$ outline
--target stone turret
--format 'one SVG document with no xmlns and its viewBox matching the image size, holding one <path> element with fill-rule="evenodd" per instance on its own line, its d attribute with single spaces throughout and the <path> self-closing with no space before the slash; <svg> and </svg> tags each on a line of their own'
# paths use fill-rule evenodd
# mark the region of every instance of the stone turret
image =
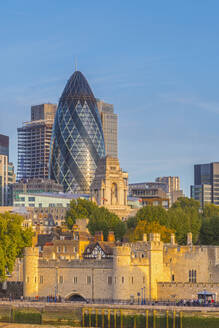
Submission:
<svg viewBox="0 0 219 328">
<path fill-rule="evenodd" d="M 160 234 L 158 233 L 150 233 L 149 240 L 149 298 L 152 299 L 157 299 L 157 282 L 159 281 L 163 281 L 163 243 L 160 239 Z"/>
<path fill-rule="evenodd" d="M 28 298 L 29 297 L 34 298 L 39 295 L 38 294 L 38 269 L 39 253 L 39 249 L 35 247 L 27 247 L 29 248 L 25 248 L 24 257 L 23 281 L 23 292 L 24 298 Z"/>
<path fill-rule="evenodd" d="M 130 298 L 129 293 L 130 285 L 129 276 L 131 260 L 131 248 L 128 246 L 121 246 L 114 248 L 113 261 L 113 297 L 116 300 L 121 299 L 125 299 Z"/>
</svg>

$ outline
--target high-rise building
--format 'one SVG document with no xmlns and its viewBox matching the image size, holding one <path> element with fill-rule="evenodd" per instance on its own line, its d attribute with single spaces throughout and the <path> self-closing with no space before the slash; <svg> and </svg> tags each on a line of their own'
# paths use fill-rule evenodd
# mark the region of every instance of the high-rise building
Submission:
<svg viewBox="0 0 219 328">
<path fill-rule="evenodd" d="M 104 137 L 105 148 L 106 156 L 108 156 L 116 158 L 118 157 L 118 115 L 114 113 L 114 106 L 111 104 L 106 103 L 98 99 L 97 100 L 97 104 L 98 108 L 101 118 L 102 125 Z"/>
<path fill-rule="evenodd" d="M 8 206 L 12 205 L 12 190 L 13 184 L 15 181 L 14 165 L 10 162 L 9 161 L 9 137 L 4 135 L 0 135 L 0 206 Z"/>
<path fill-rule="evenodd" d="M 160 182 L 165 184 L 166 186 L 166 192 L 168 192 L 179 191 L 180 189 L 180 178 L 176 176 L 168 176 L 166 177 L 158 177 L 156 178 L 156 182 Z"/>
<path fill-rule="evenodd" d="M 15 181 L 14 167 L 12 163 L 8 161 L 8 156 L 0 154 L 0 206 L 8 206 L 12 205 L 13 201 L 12 200 L 12 195 L 13 185 Z"/>
<path fill-rule="evenodd" d="M 163 183 L 165 186 L 164 190 L 167 194 L 169 198 L 170 202 L 169 205 L 172 206 L 172 205 L 177 199 L 181 197 L 185 197 L 183 192 L 184 191 L 180 190 L 180 178 L 177 176 L 167 176 L 165 177 L 157 177 L 155 181 L 158 182 Z"/>
<path fill-rule="evenodd" d="M 150 205 L 155 206 L 161 206 L 167 209 L 168 209 L 170 205 L 170 201 L 168 195 L 169 194 L 165 191 L 166 187 L 165 183 L 159 182 L 140 182 L 142 183 L 137 183 L 129 184 L 129 196 L 133 197 L 137 197 L 140 201 L 142 206 L 146 206 Z"/>
<path fill-rule="evenodd" d="M 13 185 L 13 199 L 15 200 L 19 199 L 19 195 L 22 193 L 30 194 L 33 193 L 58 193 L 63 192 L 63 186 L 50 179 L 44 179 L 37 178 L 33 179 L 29 179 L 21 180 Z"/>
<path fill-rule="evenodd" d="M 40 104 L 42 105 L 32 106 L 31 109 L 31 122 L 25 122 L 21 128 L 18 128 L 18 161 L 17 180 L 31 178 L 48 178 L 50 144 L 51 140 L 52 130 L 55 115 L 57 107 L 55 104 Z"/>
<path fill-rule="evenodd" d="M 211 163 L 194 165 L 194 184 L 191 188 L 191 197 L 195 199 L 200 201 L 200 202 L 203 207 L 205 203 L 214 203 L 215 205 L 219 205 L 219 162 L 213 162 Z"/>
<path fill-rule="evenodd" d="M 9 157 L 9 137 L 4 135 L 0 134 L 0 155 L 4 155 Z"/>
<path fill-rule="evenodd" d="M 101 121 L 97 106 L 97 102 L 87 81 L 81 72 L 77 71 L 70 77 L 67 83 L 60 99 L 55 119 L 51 144 L 50 161 L 50 177 L 63 185 L 65 191 L 76 193 L 89 193 L 91 183 L 94 177 L 95 172 L 99 159 L 105 156 L 105 152 L 104 139 Z"/>
</svg>

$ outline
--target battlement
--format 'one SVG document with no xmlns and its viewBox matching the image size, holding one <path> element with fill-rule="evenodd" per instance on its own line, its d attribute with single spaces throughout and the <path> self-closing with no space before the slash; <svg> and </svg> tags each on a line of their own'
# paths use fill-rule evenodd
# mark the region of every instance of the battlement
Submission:
<svg viewBox="0 0 219 328">
<path fill-rule="evenodd" d="M 24 250 L 24 256 L 35 256 L 39 257 L 39 248 L 35 247 L 26 247 Z"/>
<path fill-rule="evenodd" d="M 131 249 L 129 244 L 125 244 L 122 246 L 118 246 L 114 248 L 113 253 L 115 257 L 120 256 L 130 256 L 131 254 Z"/>
</svg>

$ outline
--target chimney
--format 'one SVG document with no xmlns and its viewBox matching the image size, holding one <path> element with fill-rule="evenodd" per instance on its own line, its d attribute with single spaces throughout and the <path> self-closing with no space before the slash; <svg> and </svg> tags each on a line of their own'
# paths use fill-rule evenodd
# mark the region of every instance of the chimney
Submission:
<svg viewBox="0 0 219 328">
<path fill-rule="evenodd" d="M 192 245 L 192 233 L 190 232 L 188 233 L 187 234 L 187 245 Z"/>
<path fill-rule="evenodd" d="M 147 242 L 147 234 L 145 232 L 143 235 L 143 241 L 146 242 Z"/>
<path fill-rule="evenodd" d="M 95 232 L 94 240 L 95 242 L 99 241 L 103 241 L 103 232 L 102 231 L 100 232 Z"/>
<path fill-rule="evenodd" d="M 171 245 L 175 245 L 175 234 L 173 233 L 171 233 Z"/>
<path fill-rule="evenodd" d="M 108 236 L 108 237 L 107 241 L 110 242 L 115 242 L 115 238 L 114 231 L 109 231 Z"/>
</svg>

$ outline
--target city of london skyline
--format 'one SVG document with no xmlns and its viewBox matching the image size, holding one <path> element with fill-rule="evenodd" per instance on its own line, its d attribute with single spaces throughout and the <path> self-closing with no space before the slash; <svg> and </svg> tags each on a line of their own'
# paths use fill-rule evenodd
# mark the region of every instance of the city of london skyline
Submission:
<svg viewBox="0 0 219 328">
<path fill-rule="evenodd" d="M 217 62 L 218 55 L 217 40 L 218 21 L 216 15 L 218 4 L 210 6 L 186 1 L 182 4 L 172 4 L 168 13 L 162 0 L 158 6 L 140 1 L 138 8 L 130 2 L 124 6 L 113 1 L 109 4 L 101 3 L 83 4 L 71 5 L 63 7 L 57 2 L 53 9 L 50 4 L 40 1 L 29 6 L 21 6 L 17 0 L 12 8 L 7 2 L 2 5 L 1 18 L 2 30 L 7 29 L 7 34 L 2 37 L 0 67 L 2 76 L 0 86 L 2 91 L 0 105 L 1 133 L 10 136 L 10 160 L 17 166 L 17 128 L 25 121 L 29 120 L 29 112 L 32 105 L 50 102 L 58 104 L 58 100 L 77 56 L 78 67 L 88 79 L 97 98 L 114 105 L 115 111 L 119 116 L 119 124 L 118 149 L 121 166 L 129 172 L 130 183 L 145 180 L 152 181 L 158 176 L 180 176 L 183 189 L 189 195 L 189 187 L 193 182 L 193 164 L 218 161 L 217 146 L 219 135 L 217 126 L 219 102 L 217 88 L 219 76 Z M 52 15 L 53 27 L 49 26 L 47 12 Z M 100 11 L 107 14 L 109 21 L 98 15 Z M 86 19 L 81 20 L 81 10 L 85 13 Z M 125 16 L 120 15 L 121 10 Z"/>
</svg>

